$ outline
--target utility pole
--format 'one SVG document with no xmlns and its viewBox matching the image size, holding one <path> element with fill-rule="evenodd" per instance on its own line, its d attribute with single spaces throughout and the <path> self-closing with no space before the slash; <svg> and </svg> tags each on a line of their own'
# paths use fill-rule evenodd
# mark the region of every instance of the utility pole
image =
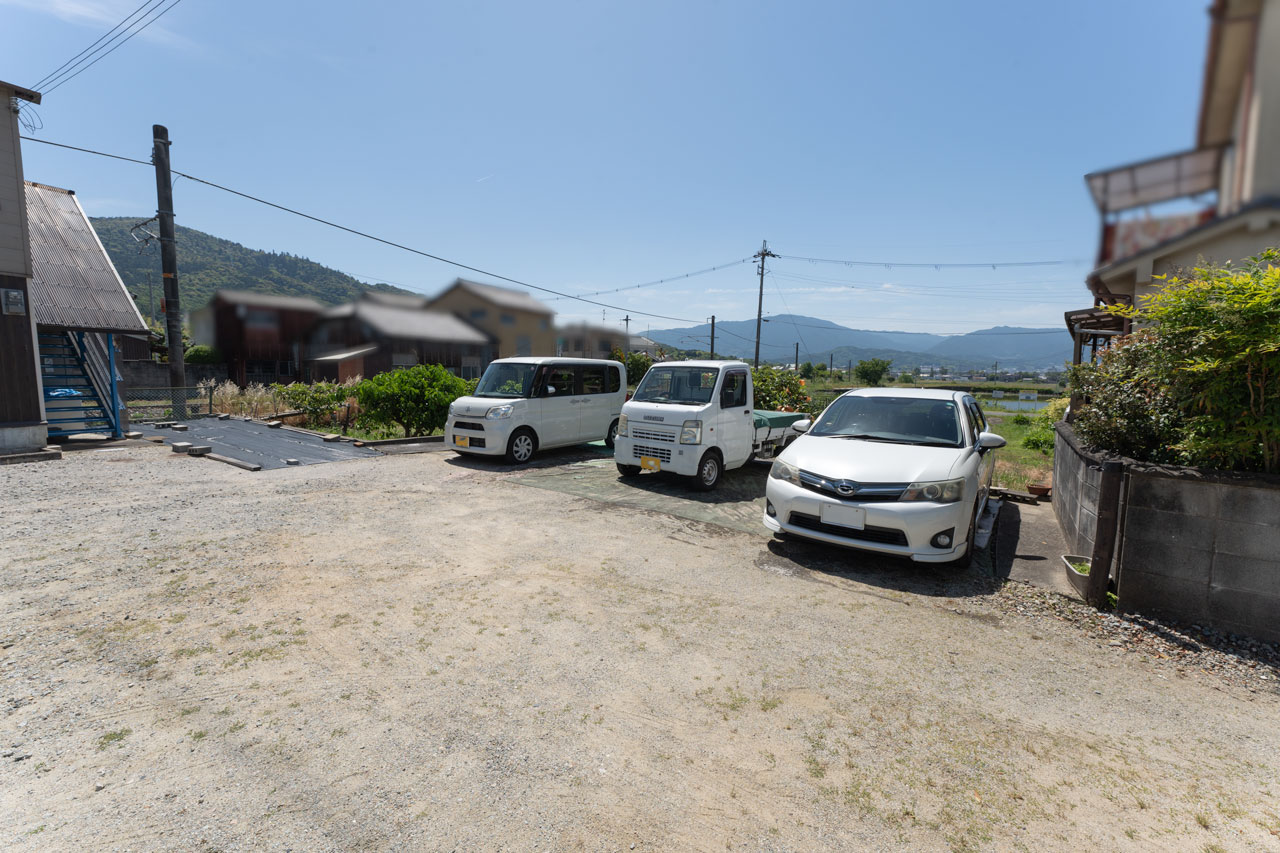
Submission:
<svg viewBox="0 0 1280 853">
<path fill-rule="evenodd" d="M 754 361 L 754 367 L 759 368 L 760 352 L 760 345 L 762 321 L 763 292 L 764 284 L 765 262 L 768 257 L 779 257 L 768 250 L 767 241 L 762 241 L 762 249 L 752 257 L 759 258 L 759 291 L 757 321 Z"/>
<path fill-rule="evenodd" d="M 710 319 L 710 358 L 715 359 L 715 324 L 716 318 L 713 314 Z"/>
<path fill-rule="evenodd" d="M 829 357 L 829 374 L 833 373 L 834 355 L 832 352 Z"/>
<path fill-rule="evenodd" d="M 630 341 L 629 324 L 632 318 L 628 315 L 623 318 L 625 326 L 628 339 L 628 351 L 630 347 Z"/>
<path fill-rule="evenodd" d="M 799 343 L 798 340 L 795 344 L 794 369 L 798 372 L 800 366 L 798 362 Z"/>
<path fill-rule="evenodd" d="M 166 319 L 166 333 L 173 412 L 174 418 L 186 418 L 185 386 L 184 352 L 182 345 L 181 310 L 177 270 L 176 243 L 169 150 L 170 143 L 167 127 L 153 124 L 153 162 L 156 172 L 158 207 L 157 213 L 160 234 L 163 294 Z"/>
</svg>

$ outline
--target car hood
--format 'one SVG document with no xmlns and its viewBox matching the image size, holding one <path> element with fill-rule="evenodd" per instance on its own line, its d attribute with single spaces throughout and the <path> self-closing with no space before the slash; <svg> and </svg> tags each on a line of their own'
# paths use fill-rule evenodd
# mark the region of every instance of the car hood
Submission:
<svg viewBox="0 0 1280 853">
<path fill-rule="evenodd" d="M 950 479 L 960 460 L 970 452 L 970 448 L 931 447 L 854 439 L 802 435 L 780 455 L 780 459 L 803 470 L 831 479 L 848 479 L 863 483 L 910 483 Z"/>
<path fill-rule="evenodd" d="M 524 398 L 509 398 L 487 397 L 464 396 L 458 398 L 453 402 L 451 410 L 455 416 L 483 417 L 492 407 L 510 404 L 521 406 L 528 401 Z"/>
</svg>

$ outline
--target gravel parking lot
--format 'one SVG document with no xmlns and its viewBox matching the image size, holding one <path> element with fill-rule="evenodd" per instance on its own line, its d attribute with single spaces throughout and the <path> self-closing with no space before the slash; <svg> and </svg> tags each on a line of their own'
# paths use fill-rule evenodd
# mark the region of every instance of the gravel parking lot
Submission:
<svg viewBox="0 0 1280 853">
<path fill-rule="evenodd" d="M 4 689 L 0 718 L 0 844 L 11 850 L 208 850 L 881 850 L 1280 849 L 1280 695 L 1267 669 L 1240 679 L 1118 644 L 989 579 L 981 566 L 964 573 L 774 541 L 732 520 L 746 515 L 646 483 L 634 504 L 607 498 L 618 487 L 593 451 L 551 453 L 527 471 L 433 452 L 250 473 L 149 445 L 70 453 L 60 462 L 0 467 L 0 672 Z M 567 481 L 595 477 L 600 494 Z"/>
</svg>

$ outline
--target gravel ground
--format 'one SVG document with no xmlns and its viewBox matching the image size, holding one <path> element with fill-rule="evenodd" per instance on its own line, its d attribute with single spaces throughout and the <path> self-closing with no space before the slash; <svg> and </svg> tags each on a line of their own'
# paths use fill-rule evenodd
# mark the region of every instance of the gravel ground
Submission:
<svg viewBox="0 0 1280 853">
<path fill-rule="evenodd" d="M 523 473 L 438 452 L 251 473 L 148 446 L 70 453 L 60 462 L 0 468 L 0 753 L 0 844 L 15 850 L 473 850 L 885 850 L 1249 850 L 1280 849 L 1280 706 L 1272 648 L 1236 656 L 1142 620 L 1107 618 L 1016 583 L 998 589 L 977 569 L 964 574 L 776 541 L 650 510 L 633 510 L 537 488 Z M 540 465 L 574 464 L 573 454 L 556 454 Z"/>
</svg>

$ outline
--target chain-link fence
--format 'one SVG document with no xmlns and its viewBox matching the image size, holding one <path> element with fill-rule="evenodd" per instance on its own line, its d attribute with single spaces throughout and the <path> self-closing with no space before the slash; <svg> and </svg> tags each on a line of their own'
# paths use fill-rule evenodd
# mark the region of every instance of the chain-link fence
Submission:
<svg viewBox="0 0 1280 853">
<path fill-rule="evenodd" d="M 120 391 L 122 401 L 131 422 L 144 422 L 177 419 L 199 415 L 209 415 L 214 413 L 213 388 L 205 387 L 173 388 L 125 388 Z"/>
</svg>

